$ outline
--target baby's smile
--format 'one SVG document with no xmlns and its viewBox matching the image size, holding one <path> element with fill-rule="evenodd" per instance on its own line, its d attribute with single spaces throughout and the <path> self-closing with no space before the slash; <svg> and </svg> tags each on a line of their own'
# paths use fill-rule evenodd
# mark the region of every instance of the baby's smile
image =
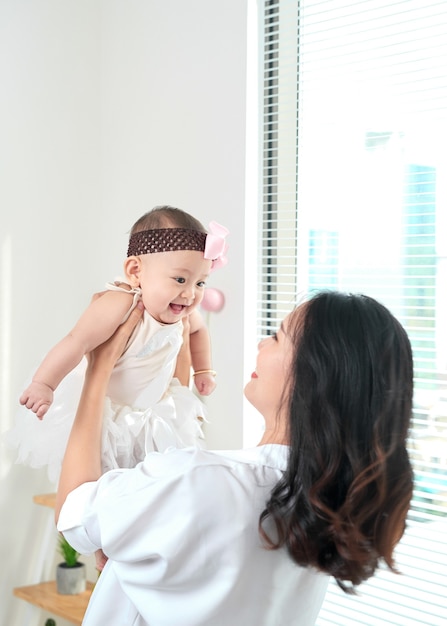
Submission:
<svg viewBox="0 0 447 626">
<path fill-rule="evenodd" d="M 172 303 L 169 305 L 171 310 L 174 314 L 181 314 L 186 307 L 185 305 L 184 305 Z"/>
</svg>

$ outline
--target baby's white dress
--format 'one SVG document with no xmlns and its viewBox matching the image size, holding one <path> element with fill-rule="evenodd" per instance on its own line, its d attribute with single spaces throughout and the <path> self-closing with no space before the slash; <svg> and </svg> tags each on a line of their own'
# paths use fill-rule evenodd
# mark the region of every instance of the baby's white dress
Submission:
<svg viewBox="0 0 447 626">
<path fill-rule="evenodd" d="M 144 311 L 142 319 L 131 336 L 124 352 L 116 364 L 109 383 L 103 417 L 102 450 L 102 471 L 116 468 L 133 467 L 144 459 L 146 452 L 193 446 L 204 449 L 204 438 L 201 426 L 205 418 L 205 407 L 194 392 L 173 377 L 178 353 L 182 344 L 182 321 L 169 325 L 161 324 Z M 15 425 L 5 436 L 5 442 L 10 447 L 17 448 L 17 462 L 36 468 L 47 466 L 50 481 L 57 482 L 66 445 L 80 396 L 87 361 L 85 357 L 78 366 L 63 379 L 55 391 L 53 402 L 43 419 L 39 420 L 33 412 L 23 407 L 19 407 Z M 134 300 L 134 307 L 138 297 L 136 293 Z"/>
</svg>

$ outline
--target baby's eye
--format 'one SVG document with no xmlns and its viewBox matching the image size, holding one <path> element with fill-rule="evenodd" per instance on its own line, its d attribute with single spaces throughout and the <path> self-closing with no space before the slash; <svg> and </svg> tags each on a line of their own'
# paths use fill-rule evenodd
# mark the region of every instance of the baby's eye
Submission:
<svg viewBox="0 0 447 626">
<path fill-rule="evenodd" d="M 178 283 L 183 284 L 186 282 L 185 278 L 181 277 L 175 277 L 175 279 Z"/>
<path fill-rule="evenodd" d="M 198 287 L 203 288 L 204 288 L 206 284 L 205 281 L 199 281 L 197 284 Z"/>
</svg>

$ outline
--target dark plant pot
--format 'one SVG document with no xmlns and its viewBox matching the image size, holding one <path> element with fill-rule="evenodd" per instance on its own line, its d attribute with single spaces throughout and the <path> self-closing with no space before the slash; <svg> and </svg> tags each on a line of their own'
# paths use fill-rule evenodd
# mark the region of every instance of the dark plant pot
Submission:
<svg viewBox="0 0 447 626">
<path fill-rule="evenodd" d="M 57 593 L 64 595 L 75 595 L 84 592 L 86 589 L 86 567 L 84 563 L 77 563 L 75 566 L 69 567 L 64 562 L 57 565 L 56 575 Z"/>
</svg>

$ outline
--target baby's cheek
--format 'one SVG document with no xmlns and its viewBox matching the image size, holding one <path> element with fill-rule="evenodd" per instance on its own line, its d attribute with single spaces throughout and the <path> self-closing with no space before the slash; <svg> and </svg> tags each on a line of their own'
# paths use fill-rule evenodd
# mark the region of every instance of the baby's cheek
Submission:
<svg viewBox="0 0 447 626">
<path fill-rule="evenodd" d="M 202 290 L 196 292 L 194 302 L 194 306 L 195 306 L 199 305 L 202 301 L 204 296 L 204 291 Z"/>
</svg>

